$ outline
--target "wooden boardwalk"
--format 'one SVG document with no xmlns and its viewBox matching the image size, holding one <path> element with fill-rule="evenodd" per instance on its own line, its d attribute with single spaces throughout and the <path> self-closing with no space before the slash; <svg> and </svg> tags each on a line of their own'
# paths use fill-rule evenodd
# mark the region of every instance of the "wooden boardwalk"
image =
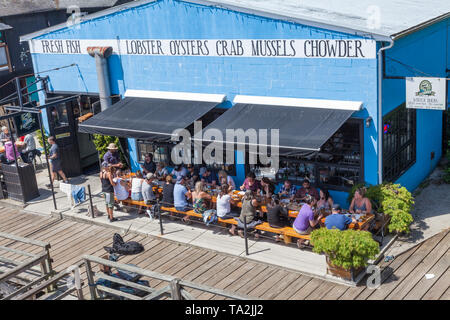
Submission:
<svg viewBox="0 0 450 320">
<path fill-rule="evenodd" d="M 217 252 L 144 235 L 129 234 L 125 237 L 126 241 L 134 240 L 143 244 L 146 250 L 137 256 L 123 257 L 119 262 L 130 263 L 149 270 L 174 276 L 190 281 L 257 298 L 283 300 L 310 299 L 314 300 L 331 299 L 450 299 L 450 249 L 450 234 L 449 229 L 431 238 L 387 263 L 380 263 L 382 284 L 377 290 L 370 289 L 365 286 L 350 287 L 303 275 L 298 272 Z M 79 260 L 84 253 L 100 257 L 106 255 L 103 246 L 111 246 L 114 229 L 67 220 L 58 220 L 48 217 L 30 214 L 7 208 L 0 207 L 0 231 L 51 243 L 50 254 L 54 261 L 53 266 L 56 271 L 62 271 Z M 32 248 L 27 245 L 0 239 L 0 245 L 33 252 Z M 200 292 L 190 291 L 196 299 L 223 299 L 223 298 Z M 158 288 L 167 285 L 151 279 L 150 286 Z M 6 254 L 0 253 L 7 258 L 18 259 L 13 253 Z M 434 274 L 434 278 L 426 280 L 424 274 Z M 83 280 L 86 284 L 86 273 L 82 273 Z M 88 289 L 86 285 L 84 292 L 88 298 Z"/>
</svg>

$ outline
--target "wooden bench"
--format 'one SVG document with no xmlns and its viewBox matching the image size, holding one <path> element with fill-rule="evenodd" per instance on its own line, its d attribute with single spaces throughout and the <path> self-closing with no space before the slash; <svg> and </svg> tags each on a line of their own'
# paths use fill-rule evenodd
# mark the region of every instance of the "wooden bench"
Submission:
<svg viewBox="0 0 450 320">
<path fill-rule="evenodd" d="M 281 235 L 285 243 L 288 244 L 292 243 L 292 238 L 297 238 L 306 240 L 310 240 L 310 235 L 301 235 L 296 232 L 292 227 L 274 228 L 270 226 L 268 222 L 263 222 L 255 227 L 256 231 L 257 230 L 268 232 Z M 167 212 L 179 214 L 183 214 L 194 217 L 198 218 L 203 219 L 202 215 L 194 212 L 194 210 L 180 211 L 173 207 L 169 207 L 161 206 L 160 211 Z M 130 205 L 140 206 L 150 208 L 153 206 L 147 204 L 143 201 L 137 201 L 129 199 L 121 201 L 125 204 Z M 229 219 L 224 219 L 218 218 L 218 223 L 224 225 L 237 225 L 237 221 L 233 218 Z"/>
</svg>

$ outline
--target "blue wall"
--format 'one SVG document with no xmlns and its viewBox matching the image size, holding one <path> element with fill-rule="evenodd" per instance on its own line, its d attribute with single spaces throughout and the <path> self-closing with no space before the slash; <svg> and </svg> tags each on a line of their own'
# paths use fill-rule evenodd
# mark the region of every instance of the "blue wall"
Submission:
<svg viewBox="0 0 450 320">
<path fill-rule="evenodd" d="M 109 60 L 112 93 L 123 95 L 126 89 L 136 89 L 226 94 L 230 101 L 238 94 L 344 100 L 364 101 L 364 109 L 353 116 L 366 119 L 370 115 L 373 119 L 370 128 L 365 128 L 364 134 L 365 146 L 365 180 L 370 183 L 377 183 L 377 130 L 377 59 L 319 59 L 187 57 L 127 56 L 113 55 Z M 240 13 L 224 9 L 209 7 L 173 0 L 162 0 L 82 23 L 79 28 L 67 28 L 42 36 L 37 39 L 113 39 L 117 38 L 190 39 L 194 38 L 221 39 L 233 38 L 238 39 L 270 39 L 283 38 L 348 39 L 354 36 L 327 30 Z M 56 55 L 32 54 L 36 72 L 76 63 L 76 66 L 49 73 L 51 88 L 56 91 L 98 92 L 95 60 L 87 55 Z M 340 192 L 332 195 L 345 204 L 346 193 Z M 132 152 L 132 160 L 136 169 L 136 153 Z M 135 150 L 134 141 L 130 141 L 130 149 Z"/>
<path fill-rule="evenodd" d="M 421 77 L 429 75 L 435 77 L 446 77 L 446 68 L 448 68 L 448 29 L 450 20 L 446 20 L 395 41 L 394 47 L 386 51 L 386 76 L 392 76 Z M 416 163 L 396 181 L 412 191 L 420 184 L 437 165 L 442 155 L 442 111 L 430 110 L 417 110 L 416 147 Z M 383 79 L 383 116 L 405 102 L 405 79 Z M 407 67 L 391 59 L 394 59 L 414 68 Z M 431 160 L 431 152 L 435 152 L 435 159 Z"/>
</svg>

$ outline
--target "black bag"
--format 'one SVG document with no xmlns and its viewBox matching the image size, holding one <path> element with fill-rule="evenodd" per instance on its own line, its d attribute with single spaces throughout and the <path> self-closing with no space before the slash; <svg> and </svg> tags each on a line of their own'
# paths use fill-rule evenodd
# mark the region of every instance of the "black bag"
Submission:
<svg viewBox="0 0 450 320">
<path fill-rule="evenodd" d="M 110 247 L 104 247 L 104 248 L 107 252 L 111 254 L 130 255 L 138 254 L 144 251 L 144 247 L 139 243 L 135 241 L 124 242 L 123 238 L 117 233 L 115 233 L 113 237 L 113 244 L 112 248 Z"/>
</svg>

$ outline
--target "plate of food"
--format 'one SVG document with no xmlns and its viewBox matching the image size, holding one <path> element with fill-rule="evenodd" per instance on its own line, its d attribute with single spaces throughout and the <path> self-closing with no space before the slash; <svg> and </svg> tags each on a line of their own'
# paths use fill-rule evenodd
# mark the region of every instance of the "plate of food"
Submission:
<svg viewBox="0 0 450 320">
<path fill-rule="evenodd" d="M 237 194 L 242 196 L 246 194 L 245 193 L 244 191 L 240 191 L 238 192 L 237 193 Z"/>
<path fill-rule="evenodd" d="M 281 199 L 280 202 L 285 204 L 289 204 L 290 203 L 290 199 Z"/>
</svg>

